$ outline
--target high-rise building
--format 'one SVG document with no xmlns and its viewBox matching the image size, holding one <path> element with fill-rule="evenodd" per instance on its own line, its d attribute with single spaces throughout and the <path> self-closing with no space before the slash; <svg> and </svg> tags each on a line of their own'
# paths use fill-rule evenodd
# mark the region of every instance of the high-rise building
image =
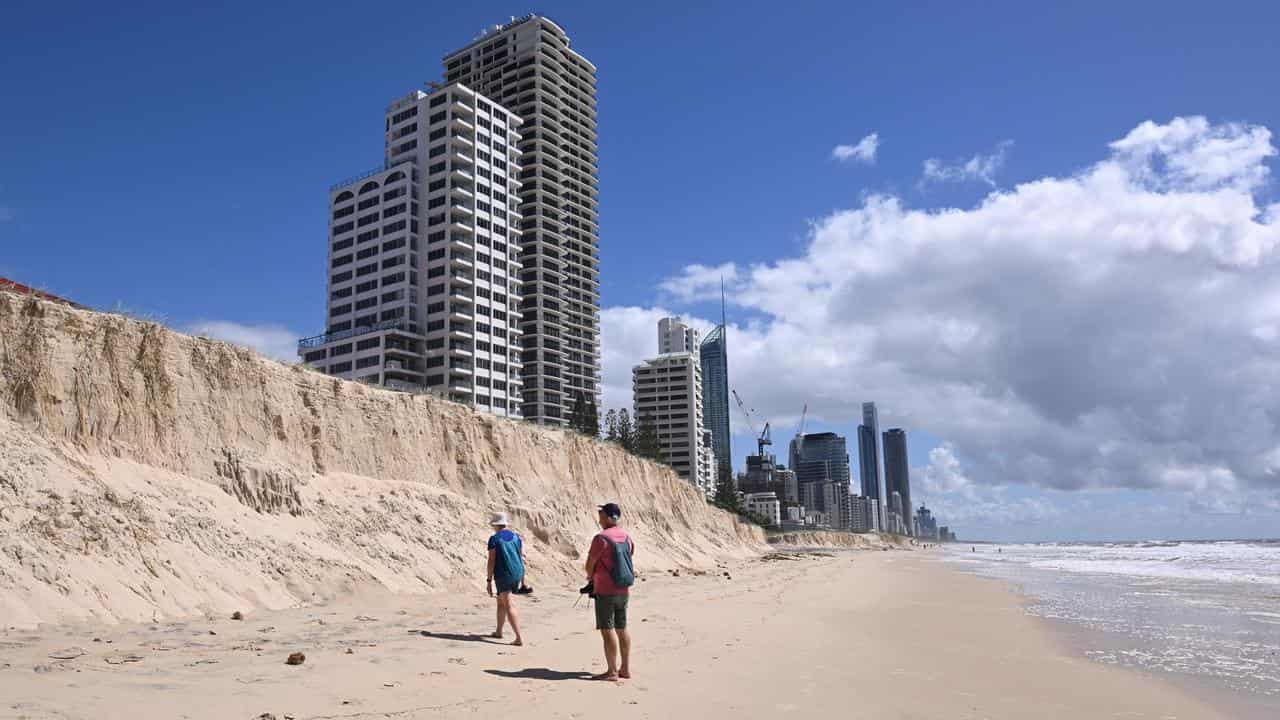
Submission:
<svg viewBox="0 0 1280 720">
<path fill-rule="evenodd" d="M 518 240 L 521 217 L 517 200 L 521 118 L 468 87 L 455 83 L 428 92 L 414 91 L 386 108 L 384 160 L 377 168 L 329 188 L 326 332 L 299 342 L 299 355 L 307 365 L 332 375 L 406 391 L 426 391 L 500 415 L 520 417 L 522 391 L 519 318 L 520 309 Z"/>
<path fill-rule="evenodd" d="M 711 434 L 713 451 L 717 468 L 717 478 L 731 476 L 732 461 L 730 452 L 730 415 L 727 361 L 726 326 L 722 317 L 722 323 L 710 332 L 701 344 L 699 353 L 704 385 L 703 406 L 704 421 Z"/>
<path fill-rule="evenodd" d="M 806 485 L 821 484 L 834 482 L 843 484 L 845 495 L 849 494 L 850 472 L 846 441 L 844 437 L 831 432 L 804 434 L 795 441 L 794 458 L 792 468 L 796 473 L 802 496 Z M 814 509 L 830 514 L 840 509 L 827 507 L 825 490 L 820 488 L 810 496 L 819 503 Z"/>
<path fill-rule="evenodd" d="M 863 421 L 858 430 L 860 475 L 862 495 L 877 500 L 880 512 L 877 518 L 877 529 L 884 529 L 886 520 L 887 498 L 879 446 L 878 413 L 874 402 L 867 402 L 862 405 Z"/>
<path fill-rule="evenodd" d="M 800 501 L 800 495 L 797 475 L 793 470 L 786 468 L 775 468 L 774 475 L 776 484 L 781 486 L 783 491 L 783 500 L 788 503 L 796 503 Z"/>
<path fill-rule="evenodd" d="M 572 48 L 565 30 L 544 16 L 528 15 L 490 29 L 468 45 L 443 57 L 447 83 L 462 82 L 499 102 L 523 119 L 517 146 L 523 151 L 517 189 L 522 217 L 520 225 L 522 366 L 523 376 L 523 417 L 540 423 L 564 424 L 579 391 L 600 402 L 597 137 L 596 102 L 596 67 Z"/>
<path fill-rule="evenodd" d="M 693 353 L 699 350 L 699 335 L 696 329 L 692 328 L 683 322 L 677 316 L 660 319 L 658 326 L 658 338 L 659 352 L 663 354 L 679 352 L 686 352 Z"/>
<path fill-rule="evenodd" d="M 851 498 L 851 513 L 849 529 L 855 532 L 867 532 L 877 529 L 875 518 L 879 515 L 878 502 L 874 499 L 859 495 Z"/>
<path fill-rule="evenodd" d="M 884 433 L 883 438 L 885 475 L 887 492 L 900 494 L 902 505 L 900 510 L 905 534 L 912 534 L 911 498 L 910 493 L 909 470 L 905 432 L 899 428 L 892 428 Z"/>
<path fill-rule="evenodd" d="M 917 509 L 915 523 L 918 535 L 922 537 L 938 540 L 938 531 L 937 520 L 933 517 L 932 512 L 923 504 Z"/>
<path fill-rule="evenodd" d="M 633 411 L 637 426 L 650 421 L 656 430 L 661 458 L 683 478 L 698 487 L 709 496 L 714 494 L 716 483 L 711 450 L 706 444 L 709 433 L 705 430 L 702 406 L 702 384 L 701 363 L 693 352 L 678 352 L 659 355 L 633 368 Z"/>
</svg>

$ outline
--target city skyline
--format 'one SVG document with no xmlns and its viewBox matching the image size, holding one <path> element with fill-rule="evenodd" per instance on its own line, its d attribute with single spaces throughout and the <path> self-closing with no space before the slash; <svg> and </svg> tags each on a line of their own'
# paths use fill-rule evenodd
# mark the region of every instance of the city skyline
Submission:
<svg viewBox="0 0 1280 720">
<path fill-rule="evenodd" d="M 887 12 L 880 8 L 798 7 L 766 24 L 754 13 L 548 7 L 582 54 L 604 69 L 600 89 L 602 407 L 624 407 L 630 367 L 659 317 L 680 315 L 704 332 L 717 323 L 720 277 L 725 280 L 733 340 L 728 386 L 744 390 L 761 416 L 788 430 L 808 402 L 810 428 L 852 434 L 862 399 L 879 398 L 882 425 L 908 428 L 912 491 L 967 535 L 1014 539 L 1250 536 L 1266 534 L 1280 517 L 1274 433 L 1276 318 L 1267 302 L 1276 281 L 1275 146 L 1268 121 L 1280 114 L 1277 99 L 1237 88 L 1265 86 L 1277 52 L 1266 34 L 1275 9 L 1231 21 L 1232 40 L 1213 53 L 1169 53 L 1168 47 L 1203 48 L 1202 27 L 1175 13 L 1153 38 L 1141 3 L 1116 9 L 1097 50 L 1121 59 L 1106 66 L 1079 62 L 1068 31 L 1089 19 L 1084 9 L 1055 7 L 1051 24 L 1029 8 Z M 163 315 L 175 328 L 221 336 L 290 360 L 298 338 L 316 333 L 322 307 L 328 184 L 367 165 L 384 144 L 379 114 L 391 100 L 440 76 L 440 61 L 477 29 L 527 11 L 404 6 L 384 17 L 294 18 L 282 9 L 254 7 L 257 24 L 278 29 L 268 38 L 245 33 L 245 12 L 210 8 L 188 17 L 124 8 L 103 20 L 99 33 L 68 27 L 69 50 L 43 60 L 37 28 L 54 21 L 45 7 L 18 8 L 6 46 L 30 71 L 14 75 L 15 112 L 0 120 L 0 135 L 12 139 L 0 181 L 0 274 L 96 306 Z M 771 87 L 796 94 L 769 114 L 750 114 Z M 767 40 L 797 58 L 783 67 L 763 62 L 757 50 Z M 427 28 L 411 46 L 389 48 L 383 39 L 402 27 Z M 69 87 L 92 113 L 49 113 Z M 681 60 L 699 52 L 713 59 L 718 73 L 688 73 Z M 88 58 L 119 83 L 85 84 L 81 71 Z M 978 88 L 965 81 L 995 61 L 1002 81 Z M 881 62 L 904 42 L 918 50 L 907 63 Z M 1207 435 L 1203 424 L 1249 427 L 1249 432 Z M 766 175 L 747 147 L 765 148 L 773 159 Z M 878 74 L 831 73 L 849 65 L 882 67 Z M 751 438 L 735 431 L 736 457 Z"/>
</svg>

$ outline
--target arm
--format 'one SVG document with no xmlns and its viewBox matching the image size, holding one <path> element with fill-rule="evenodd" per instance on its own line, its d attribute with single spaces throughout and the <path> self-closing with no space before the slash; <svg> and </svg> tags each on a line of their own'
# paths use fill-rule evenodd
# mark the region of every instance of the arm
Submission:
<svg viewBox="0 0 1280 720">
<path fill-rule="evenodd" d="M 487 568 L 486 572 L 487 582 L 487 587 L 489 595 L 493 595 L 492 586 L 494 578 L 494 572 L 496 560 L 496 550 L 491 547 L 488 551 Z"/>
<path fill-rule="evenodd" d="M 587 579 L 590 580 L 593 574 L 595 566 L 599 559 L 600 554 L 598 536 L 592 540 L 587 559 L 584 568 Z"/>
</svg>

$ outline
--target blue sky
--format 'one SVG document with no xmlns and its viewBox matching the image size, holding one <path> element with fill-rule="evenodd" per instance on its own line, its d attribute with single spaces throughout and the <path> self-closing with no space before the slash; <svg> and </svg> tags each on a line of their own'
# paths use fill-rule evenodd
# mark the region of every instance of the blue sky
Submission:
<svg viewBox="0 0 1280 720">
<path fill-rule="evenodd" d="M 0 42 L 7 111 L 0 114 L 0 273 L 98 307 L 122 306 L 163 317 L 176 327 L 219 322 L 306 336 L 322 329 L 326 187 L 379 163 L 383 108 L 389 100 L 440 76 L 439 59 L 485 26 L 534 9 L 558 21 L 599 69 L 603 303 L 606 308 L 658 308 L 710 319 L 718 314 L 703 292 L 676 293 L 663 284 L 697 264 L 769 267 L 805 255 L 818 225 L 875 197 L 892 197 L 906 209 L 974 209 L 991 193 L 1046 177 L 1071 178 L 1107 157 L 1107 147 L 1145 122 L 1204 115 L 1212 122 L 1276 128 L 1280 97 L 1274 92 L 1280 10 L 1274 3 L 1147 3 L 878 3 L 545 3 L 541 5 L 396 2 L 375 5 L 229 2 L 193 10 L 174 3 L 58 4 L 20 2 L 7 7 Z M 931 451 L 953 442 L 954 455 L 989 470 L 1002 465 L 991 440 L 967 442 L 918 408 L 898 410 L 890 389 L 871 383 L 844 394 L 760 392 L 763 411 L 788 433 L 804 401 L 813 409 L 812 428 L 852 429 L 854 403 L 875 398 L 887 420 L 912 431 L 912 465 L 928 466 Z M 1040 490 L 1036 478 L 988 474 L 973 483 L 1007 486 L 1005 500 L 1026 496 L 1063 508 L 1113 486 L 1139 490 L 1134 509 L 1170 489 L 1143 481 L 1093 479 L 1084 490 Z M 804 294 L 788 310 L 744 299 L 753 289 L 738 284 L 730 314 L 766 334 L 786 312 L 803 313 Z M 1275 489 L 1267 473 L 1215 457 L 1177 458 L 1161 449 L 1164 467 L 1228 468 L 1241 487 Z M 926 160 L 955 168 L 980 157 L 998 158 L 988 179 L 969 174 L 928 182 L 921 174 Z M 872 162 L 839 161 L 831 151 L 875 133 L 880 141 Z M 1275 515 L 1205 526 L 1208 535 L 1239 526 L 1264 535 Z M 782 367 L 734 380 L 745 387 L 786 378 Z M 840 307 L 852 317 L 869 310 L 857 285 Z M 1275 200 L 1274 188 L 1266 181 L 1248 189 L 1260 208 Z M 1117 528 L 1060 524 L 1054 533 L 1108 534 Z M 973 515 L 970 526 L 997 536 L 1008 526 Z M 858 379 L 902 357 L 878 354 Z M 1040 531 L 1011 529 L 1007 537 L 1026 537 Z M 1037 417 L 1055 417 L 1047 399 Z"/>
</svg>

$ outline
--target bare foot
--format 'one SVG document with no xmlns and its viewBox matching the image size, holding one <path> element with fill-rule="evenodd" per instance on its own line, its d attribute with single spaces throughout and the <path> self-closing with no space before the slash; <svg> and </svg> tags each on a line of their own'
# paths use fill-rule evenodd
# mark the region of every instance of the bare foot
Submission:
<svg viewBox="0 0 1280 720">
<path fill-rule="evenodd" d="M 622 670 L 618 673 L 618 677 L 622 679 L 630 679 L 631 677 L 629 670 Z"/>
<path fill-rule="evenodd" d="M 619 677 L 617 673 L 611 672 L 606 672 L 592 676 L 592 680 L 611 681 L 617 681 Z"/>
<path fill-rule="evenodd" d="M 513 646 L 523 646 L 524 644 L 521 638 L 517 637 L 512 643 Z"/>
<path fill-rule="evenodd" d="M 496 631 L 490 635 L 491 638 L 498 639 L 502 639 L 503 635 L 501 631 Z"/>
</svg>

